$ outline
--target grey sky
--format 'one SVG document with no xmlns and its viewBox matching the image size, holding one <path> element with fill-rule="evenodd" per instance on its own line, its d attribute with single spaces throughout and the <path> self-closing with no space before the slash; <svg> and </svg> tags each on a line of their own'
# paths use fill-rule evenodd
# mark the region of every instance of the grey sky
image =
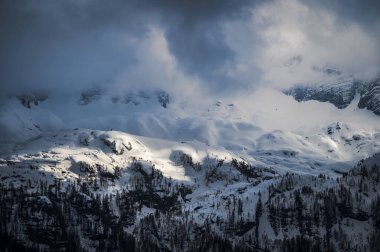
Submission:
<svg viewBox="0 0 380 252">
<path fill-rule="evenodd" d="M 2 0 L 0 6 L 0 71 L 1 93 L 43 89 L 64 93 L 75 92 L 93 85 L 113 85 L 117 88 L 145 87 L 183 89 L 223 94 L 260 85 L 286 85 L 315 78 L 312 67 L 328 65 L 363 76 L 370 76 L 378 73 L 380 64 L 380 9 L 378 1 L 348 1 L 340 0 L 326 1 L 304 0 L 265 1 L 231 0 L 167 0 L 91 1 L 87 0 L 73 1 L 52 1 Z M 300 59 L 296 65 L 286 64 L 294 58 Z"/>
</svg>

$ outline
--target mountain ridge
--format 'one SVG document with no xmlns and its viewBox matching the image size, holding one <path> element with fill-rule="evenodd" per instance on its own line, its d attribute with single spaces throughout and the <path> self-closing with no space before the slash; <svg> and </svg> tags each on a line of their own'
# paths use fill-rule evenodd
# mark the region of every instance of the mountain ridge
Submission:
<svg viewBox="0 0 380 252">
<path fill-rule="evenodd" d="M 82 105 L 77 96 L 65 99 L 65 107 L 53 97 L 29 108 L 16 99 L 10 99 L 8 105 L 0 111 L 0 125 L 7 125 L 15 139 L 0 141 L 0 246 L 9 249 L 91 251 L 101 250 L 128 251 L 279 251 L 310 250 L 318 251 L 345 250 L 355 246 L 362 250 L 377 250 L 379 197 L 378 154 L 380 150 L 380 130 L 377 126 L 380 119 L 367 111 L 357 110 L 352 103 L 343 109 L 317 102 L 298 103 L 292 98 L 274 90 L 263 90 L 258 93 L 245 95 L 246 99 L 211 99 L 186 106 L 170 95 L 170 103 L 165 109 L 153 90 L 149 99 L 144 95 L 137 95 L 140 102 L 113 100 L 111 94 L 102 94 Z M 60 119 L 60 125 L 51 118 Z M 361 227 L 352 231 L 352 225 Z M 321 112 L 320 117 L 315 116 L 316 111 Z"/>
<path fill-rule="evenodd" d="M 355 95 L 359 95 L 359 99 L 358 108 L 363 109 L 365 108 L 380 116 L 380 78 L 377 78 L 370 81 L 363 81 L 357 80 L 352 76 L 340 76 L 340 73 L 338 77 L 334 77 L 333 79 L 323 83 L 317 83 L 304 85 L 300 84 L 287 89 L 283 90 L 284 94 L 289 95 L 299 102 L 313 100 L 324 102 L 329 102 L 340 109 L 346 108 L 354 99 Z"/>
<path fill-rule="evenodd" d="M 350 169 L 341 170 L 330 177 L 323 169 L 317 170 L 314 175 L 297 170 L 287 172 L 261 160 L 247 159 L 221 148 L 208 146 L 199 142 L 187 143 L 164 142 L 113 131 L 101 131 L 82 129 L 72 129 L 48 134 L 10 149 L 9 154 L 1 156 L 0 203 L 0 216 L 1 236 L 7 238 L 0 241 L 3 248 L 52 249 L 61 250 L 68 249 L 76 251 L 85 248 L 90 251 L 101 249 L 137 251 L 145 250 L 172 251 L 216 250 L 227 249 L 231 251 L 251 250 L 278 251 L 291 251 L 297 248 L 312 248 L 316 251 L 326 251 L 330 249 L 346 249 L 355 245 L 362 249 L 377 250 L 380 246 L 376 238 L 379 233 L 380 193 L 379 154 L 373 155 Z M 340 124 L 335 126 L 332 135 L 346 127 Z M 292 153 L 283 153 L 285 160 L 293 157 Z M 331 162 L 327 168 L 333 171 L 335 166 Z M 299 163 L 301 154 L 296 154 Z M 354 224 L 360 227 L 352 230 Z M 21 213 L 28 211 L 27 217 Z M 194 238 L 201 242 L 193 243 Z"/>
</svg>

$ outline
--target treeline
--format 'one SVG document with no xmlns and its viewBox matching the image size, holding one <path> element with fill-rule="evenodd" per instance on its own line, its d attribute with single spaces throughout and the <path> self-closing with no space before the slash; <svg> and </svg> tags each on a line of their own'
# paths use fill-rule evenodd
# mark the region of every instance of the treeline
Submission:
<svg viewBox="0 0 380 252">
<path fill-rule="evenodd" d="M 269 196 L 266 206 L 269 222 L 276 236 L 286 237 L 292 232 L 296 234 L 292 237 L 283 239 L 280 243 L 283 251 L 380 251 L 380 170 L 376 164 L 370 167 L 363 165 L 355 168 L 341 178 L 335 180 L 322 175 L 306 179 L 294 174 L 288 174 L 282 178 L 280 182 L 269 187 L 268 192 Z M 356 236 L 352 235 L 353 228 Z"/>
<path fill-rule="evenodd" d="M 195 202 L 189 207 L 190 197 L 196 188 L 176 182 L 166 177 L 153 166 L 149 167 L 136 161 L 129 168 L 129 178 L 125 187 L 112 193 L 107 191 L 107 187 L 123 176 L 123 171 L 118 167 L 113 174 L 99 166 L 85 178 L 81 178 L 71 183 L 56 180 L 53 184 L 42 181 L 36 184 L 29 181 L 22 186 L 9 185 L 0 187 L 0 251 L 261 251 L 380 251 L 380 169 L 375 165 L 368 167 L 362 163 L 340 178 L 334 179 L 321 175 L 317 177 L 289 174 L 277 179 L 263 191 L 249 195 L 245 193 L 248 187 L 255 188 L 257 181 L 264 180 L 263 176 L 275 175 L 264 168 L 255 167 L 241 161 L 234 160 L 226 165 L 221 159 L 205 164 L 194 163 L 190 157 L 184 156 L 179 160 L 184 164 L 193 167 L 196 172 L 203 174 L 206 188 L 219 179 L 226 180 L 226 170 L 234 174 L 231 181 L 242 175 L 246 188 L 239 188 L 229 194 L 224 194 L 217 191 L 210 191 L 207 205 Z M 83 169 L 91 168 L 83 165 Z"/>
</svg>

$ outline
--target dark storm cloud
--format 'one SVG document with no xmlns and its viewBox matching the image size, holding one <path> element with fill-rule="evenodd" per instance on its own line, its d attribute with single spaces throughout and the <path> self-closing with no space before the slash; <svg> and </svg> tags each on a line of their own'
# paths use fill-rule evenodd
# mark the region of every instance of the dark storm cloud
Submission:
<svg viewBox="0 0 380 252">
<path fill-rule="evenodd" d="M 171 51 L 177 58 L 182 66 L 190 73 L 199 75 L 209 83 L 213 83 L 215 87 L 222 87 L 227 88 L 226 84 L 234 85 L 232 83 L 228 83 L 228 79 L 223 70 L 229 63 L 233 62 L 234 54 L 232 50 L 226 45 L 223 30 L 223 23 L 235 19 L 243 19 L 250 16 L 249 10 L 257 1 L 246 1 L 242 0 L 234 1 L 227 0 L 191 1 L 182 0 L 178 1 L 172 1 L 168 0 L 163 3 L 165 11 L 169 16 L 164 16 L 167 29 L 167 37 Z"/>
<path fill-rule="evenodd" d="M 17 1 L 1 0 L 0 8 L 0 93 L 26 91 L 37 88 L 64 92 L 75 89 L 82 89 L 94 84 L 112 83 L 114 77 L 122 73 L 128 76 L 128 71 L 134 71 L 133 65 L 140 63 L 137 47 L 147 35 L 151 26 L 158 26 L 163 30 L 170 52 L 175 58 L 180 70 L 186 74 L 200 78 L 210 90 L 226 90 L 237 85 L 248 85 L 227 77 L 227 69 L 236 63 L 236 48 L 232 49 L 225 39 L 224 24 L 236 20 L 249 20 L 253 10 L 262 3 L 269 4 L 275 1 L 245 0 L 118 0 L 109 1 L 93 0 L 60 0 L 56 1 L 44 0 L 35 1 L 21 0 Z M 343 20 L 351 20 L 372 31 L 379 31 L 379 1 L 370 1 L 338 0 L 326 1 L 304 0 L 312 8 L 321 8 L 331 10 Z M 246 34 L 241 34 L 241 39 L 244 40 Z M 247 78 L 239 78 L 246 83 Z M 252 45 L 253 49 L 261 48 Z"/>
<path fill-rule="evenodd" d="M 165 29 L 170 51 L 176 58 L 183 71 L 193 74 L 211 81 L 224 74 L 220 70 L 227 62 L 233 60 L 233 53 L 225 44 L 220 24 L 225 20 L 233 18 L 241 18 L 250 2 L 246 1 L 212 0 L 205 1 L 171 0 L 157 1 L 153 0 L 102 1 L 30 1 L 2 1 L 0 11 L 0 64 L 2 89 L 16 92 L 35 88 L 64 90 L 70 88 L 81 88 L 95 82 L 108 82 L 117 72 L 128 71 L 129 66 L 135 63 L 135 49 L 119 43 L 126 37 L 141 38 L 147 31 L 149 25 L 160 25 Z"/>
<path fill-rule="evenodd" d="M 374 31 L 380 31 L 380 1 L 376 0 L 334 0 L 324 1 L 308 0 L 304 1 L 313 8 L 324 8 L 333 11 L 339 17 L 344 21 L 353 22 L 357 23 L 370 30 Z"/>
<path fill-rule="evenodd" d="M 35 88 L 63 90 L 73 88 L 80 88 L 94 82 L 100 82 L 105 81 L 122 68 L 129 64 L 133 63 L 134 56 L 132 51 L 119 44 L 120 37 L 124 33 L 144 34 L 144 29 L 138 28 L 139 24 L 134 24 L 133 11 L 129 8 L 118 5 L 107 5 L 100 1 L 83 4 L 67 1 L 2 1 L 0 17 L 1 21 L 0 64 L 2 75 L 1 79 L 2 87 L 17 92 Z"/>
</svg>

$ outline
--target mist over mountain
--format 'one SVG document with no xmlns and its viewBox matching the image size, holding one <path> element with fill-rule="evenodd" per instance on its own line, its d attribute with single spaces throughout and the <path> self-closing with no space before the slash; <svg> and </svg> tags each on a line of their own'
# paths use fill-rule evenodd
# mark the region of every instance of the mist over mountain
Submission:
<svg viewBox="0 0 380 252">
<path fill-rule="evenodd" d="M 380 219 L 380 6 L 378 1 L 257 0 L 253 1 L 119 0 L 108 2 L 98 0 L 6 1 L 0 4 L 0 251 L 380 251 Z"/>
<path fill-rule="evenodd" d="M 208 95 L 242 92 L 257 85 L 289 86 L 297 82 L 307 82 L 319 77 L 314 68 L 329 65 L 344 71 L 369 78 L 379 73 L 379 29 L 378 4 L 370 1 L 360 4 L 353 2 L 343 4 L 337 9 L 339 0 L 329 4 L 312 1 L 231 1 L 165 1 L 159 2 L 147 0 L 143 1 L 116 1 L 112 4 L 96 1 L 40 1 L 36 3 L 3 1 L 1 11 L 1 58 L 0 65 L 2 70 L 1 85 L 2 93 L 15 93 L 40 89 L 67 95 L 95 85 L 105 85 L 123 89 L 139 86 L 167 89 L 191 90 L 199 88 Z"/>
</svg>

